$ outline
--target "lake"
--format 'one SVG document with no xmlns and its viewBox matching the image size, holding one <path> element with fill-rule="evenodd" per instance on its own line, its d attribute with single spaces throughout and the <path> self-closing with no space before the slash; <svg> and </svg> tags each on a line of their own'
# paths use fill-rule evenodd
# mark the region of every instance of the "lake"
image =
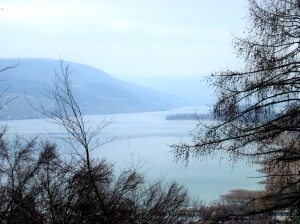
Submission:
<svg viewBox="0 0 300 224">
<path fill-rule="evenodd" d="M 115 166 L 117 170 L 126 167 L 131 160 L 131 154 L 133 153 L 134 162 L 140 159 L 148 160 L 141 169 L 146 170 L 149 181 L 163 178 L 165 182 L 175 181 L 186 186 L 189 190 L 190 195 L 208 202 L 218 199 L 220 195 L 228 193 L 229 190 L 236 189 L 261 190 L 264 187 L 256 183 L 262 179 L 252 178 L 261 175 L 255 170 L 259 167 L 257 165 L 249 166 L 242 164 L 236 164 L 233 168 L 231 163 L 224 160 L 220 162 L 218 159 L 207 159 L 203 161 L 191 160 L 187 167 L 183 164 L 174 162 L 174 158 L 170 151 L 168 144 L 178 143 L 182 140 L 187 142 L 191 139 L 189 132 L 195 128 L 197 121 L 193 120 L 165 120 L 166 115 L 181 113 L 208 113 L 208 107 L 184 107 L 168 111 L 164 111 L 143 113 L 113 114 L 114 123 L 102 130 L 99 136 L 104 141 L 113 137 L 113 136 L 122 137 L 123 141 L 115 141 L 105 144 L 93 152 L 93 156 L 99 158 L 106 157 L 109 161 L 117 163 Z M 24 135 L 40 135 L 48 138 L 49 133 L 63 134 L 59 127 L 44 120 L 40 119 L 34 120 L 17 120 L 1 121 L 0 124 L 8 124 L 9 128 L 9 133 L 13 133 L 17 132 Z M 91 115 L 85 117 L 93 124 L 97 124 L 103 119 L 103 115 Z M 113 115 L 104 115 L 109 119 Z"/>
</svg>

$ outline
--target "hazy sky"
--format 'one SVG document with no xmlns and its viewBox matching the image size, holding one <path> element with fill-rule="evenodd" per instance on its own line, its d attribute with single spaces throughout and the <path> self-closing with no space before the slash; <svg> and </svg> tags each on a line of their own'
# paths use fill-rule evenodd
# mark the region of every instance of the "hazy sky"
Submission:
<svg viewBox="0 0 300 224">
<path fill-rule="evenodd" d="M 244 18 L 247 12 L 247 0 L 241 0 L 118 0 L 7 0 L 3 0 L 0 5 L 4 10 L 0 12 L 0 58 L 17 57 L 39 57 L 69 60 L 93 66 L 113 75 L 155 76 L 162 75 L 178 75 L 182 76 L 209 73 L 231 65 L 236 65 L 237 61 L 231 46 L 232 33 L 241 34 L 246 22 Z"/>
</svg>

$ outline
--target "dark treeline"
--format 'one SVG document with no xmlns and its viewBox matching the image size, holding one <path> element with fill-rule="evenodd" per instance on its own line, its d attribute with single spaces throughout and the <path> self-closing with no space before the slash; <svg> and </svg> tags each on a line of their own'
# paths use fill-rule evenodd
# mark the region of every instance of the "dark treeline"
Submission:
<svg viewBox="0 0 300 224">
<path fill-rule="evenodd" d="M 249 105 L 242 105 L 244 106 L 239 106 L 238 110 L 241 111 L 245 111 L 249 110 L 248 115 L 247 113 L 247 120 L 251 119 L 249 120 L 257 119 L 258 116 L 260 120 L 273 119 L 279 114 L 272 110 L 268 110 L 262 109 L 255 111 L 250 111 L 253 106 Z M 168 115 L 166 116 L 166 120 L 212 120 L 216 119 L 217 120 L 221 120 L 219 117 L 215 118 L 213 113 L 202 114 L 190 113 L 188 114 L 174 114 Z M 243 123 L 246 119 L 244 116 L 240 116 L 242 117 L 235 119 L 238 121 L 242 121 Z M 262 117 L 267 114 L 267 118 Z"/>
<path fill-rule="evenodd" d="M 190 120 L 201 119 L 205 119 L 209 120 L 213 119 L 213 114 L 209 113 L 210 114 L 198 114 L 200 115 L 194 114 L 174 114 L 168 115 L 166 116 L 166 120 Z"/>
</svg>

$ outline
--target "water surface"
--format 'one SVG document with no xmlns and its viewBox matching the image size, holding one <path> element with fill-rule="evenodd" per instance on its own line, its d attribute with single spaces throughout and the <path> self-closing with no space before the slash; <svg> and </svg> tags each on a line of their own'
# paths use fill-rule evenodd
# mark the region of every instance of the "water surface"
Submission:
<svg viewBox="0 0 300 224">
<path fill-rule="evenodd" d="M 99 158 L 106 157 L 108 161 L 115 162 L 117 170 L 124 168 L 131 162 L 131 156 L 132 152 L 135 163 L 140 160 L 147 161 L 141 169 L 147 171 L 147 176 L 150 181 L 162 178 L 167 182 L 175 181 L 186 186 L 193 197 L 197 197 L 208 202 L 217 199 L 220 195 L 225 194 L 232 189 L 240 189 L 259 190 L 263 186 L 256 184 L 261 179 L 252 178 L 260 175 L 256 172 L 257 166 L 248 166 L 242 163 L 236 164 L 232 169 L 232 164 L 226 160 L 212 159 L 207 159 L 203 161 L 192 160 L 187 167 L 183 163 L 174 163 L 174 157 L 170 150 L 169 144 L 178 143 L 182 140 L 187 142 L 191 139 L 189 132 L 194 130 L 197 123 L 195 120 L 165 120 L 166 115 L 181 113 L 204 113 L 208 112 L 208 107 L 185 107 L 169 111 L 165 111 L 142 113 L 116 114 L 113 117 L 114 122 L 100 132 L 99 138 L 103 141 L 116 136 L 124 139 L 121 141 L 115 141 L 105 144 L 93 152 L 93 156 Z M 35 120 L 19 120 L 1 121 L 1 124 L 7 124 L 10 128 L 8 133 L 13 133 L 17 132 L 26 135 L 37 135 L 49 137 L 49 133 L 54 133 L 60 135 L 64 135 L 63 130 L 53 124 L 41 119 Z M 102 121 L 104 115 L 93 115 L 85 117 L 94 125 Z M 106 115 L 110 119 L 112 115 Z"/>
</svg>

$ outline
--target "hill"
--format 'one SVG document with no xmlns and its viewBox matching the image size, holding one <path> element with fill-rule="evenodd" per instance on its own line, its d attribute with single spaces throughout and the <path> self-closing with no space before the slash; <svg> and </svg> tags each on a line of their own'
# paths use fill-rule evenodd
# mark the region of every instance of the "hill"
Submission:
<svg viewBox="0 0 300 224">
<path fill-rule="evenodd" d="M 184 99 L 173 95 L 164 93 L 142 86 L 123 81 L 111 76 L 96 68 L 86 65 L 73 62 L 65 61 L 64 64 L 69 64 L 71 70 L 73 71 L 70 77 L 72 84 L 75 97 L 81 107 L 84 114 L 98 114 L 121 113 L 142 112 L 164 110 L 172 109 L 178 107 L 191 105 L 191 103 Z M 8 85 L 9 87 L 3 95 L 3 99 L 8 98 L 17 97 L 0 112 L 1 119 L 18 119 L 39 118 L 42 116 L 29 106 L 25 96 L 35 105 L 42 103 L 46 106 L 51 106 L 52 102 L 40 93 L 44 86 L 51 85 L 55 71 L 60 72 L 60 60 L 33 58 L 20 58 L 20 65 L 16 68 L 4 71 L 0 75 L 2 92 Z M 0 68 L 17 63 L 18 59 L 0 59 Z"/>
</svg>

